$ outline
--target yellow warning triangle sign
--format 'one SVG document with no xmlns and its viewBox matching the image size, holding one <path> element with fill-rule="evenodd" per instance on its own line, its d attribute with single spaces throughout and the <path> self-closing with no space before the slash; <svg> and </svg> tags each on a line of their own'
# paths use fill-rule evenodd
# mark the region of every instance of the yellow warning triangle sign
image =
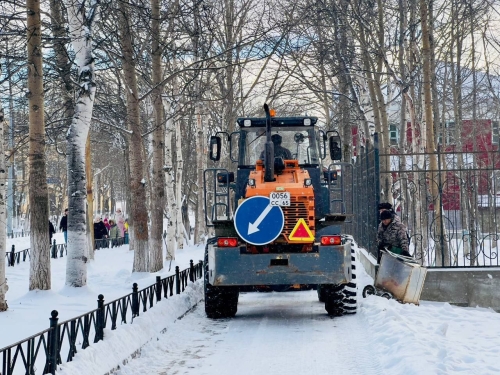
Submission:
<svg viewBox="0 0 500 375">
<path fill-rule="evenodd" d="M 291 233 L 290 232 L 289 239 L 290 241 L 299 242 L 313 242 L 314 240 L 314 236 L 303 218 L 302 218 L 300 219 L 299 219 Z"/>
</svg>

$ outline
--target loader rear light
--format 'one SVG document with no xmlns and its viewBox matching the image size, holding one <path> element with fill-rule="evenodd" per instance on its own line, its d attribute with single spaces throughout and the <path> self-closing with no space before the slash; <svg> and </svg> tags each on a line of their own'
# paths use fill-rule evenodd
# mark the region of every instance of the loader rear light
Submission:
<svg viewBox="0 0 500 375">
<path fill-rule="evenodd" d="M 332 235 L 330 236 L 322 236 L 321 239 L 321 245 L 326 246 L 336 245 L 340 245 L 342 241 L 341 240 L 341 236 L 337 235 Z"/>
<path fill-rule="evenodd" d="M 238 239 L 236 238 L 229 238 L 221 237 L 223 238 L 218 238 L 217 243 L 218 247 L 236 247 L 238 244 Z"/>
</svg>

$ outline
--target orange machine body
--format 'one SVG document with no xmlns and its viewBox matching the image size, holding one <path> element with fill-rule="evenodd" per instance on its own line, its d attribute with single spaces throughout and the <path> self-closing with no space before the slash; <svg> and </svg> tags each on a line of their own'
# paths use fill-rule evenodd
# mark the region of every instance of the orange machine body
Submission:
<svg viewBox="0 0 500 375">
<path fill-rule="evenodd" d="M 284 227 L 281 235 L 275 241 L 276 243 L 283 242 L 292 244 L 299 243 L 305 244 L 303 240 L 299 241 L 291 239 L 290 235 L 300 219 L 304 220 L 313 236 L 312 240 L 308 241 L 311 245 L 314 241 L 315 227 L 315 211 L 314 190 L 312 185 L 306 186 L 305 180 L 310 178 L 309 174 L 306 170 L 299 167 L 297 160 L 284 160 L 285 169 L 280 173 L 275 175 L 275 181 L 271 182 L 264 182 L 264 165 L 262 160 L 258 160 L 256 164 L 256 169 L 250 173 L 249 178 L 255 180 L 255 186 L 247 186 L 245 198 L 256 196 L 265 196 L 269 197 L 272 192 L 289 192 L 291 197 L 290 206 L 281 206 L 285 219 Z"/>
</svg>

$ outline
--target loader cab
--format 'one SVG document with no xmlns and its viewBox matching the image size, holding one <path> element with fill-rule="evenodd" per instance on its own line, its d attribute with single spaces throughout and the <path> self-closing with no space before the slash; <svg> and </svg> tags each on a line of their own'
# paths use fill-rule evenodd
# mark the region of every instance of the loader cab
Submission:
<svg viewBox="0 0 500 375">
<path fill-rule="evenodd" d="M 306 169 L 309 173 L 315 192 L 320 192 L 322 181 L 322 170 L 321 161 L 325 156 L 326 141 L 323 133 L 316 128 L 317 117 L 293 117 L 271 119 L 271 136 L 278 135 L 282 139 L 279 145 L 275 144 L 275 156 L 279 157 L 280 147 L 289 150 L 292 160 L 297 160 L 299 167 Z M 237 122 L 240 130 L 230 135 L 230 139 L 232 146 L 232 155 L 233 161 L 237 162 L 237 175 L 235 187 L 235 201 L 245 196 L 245 191 L 250 173 L 263 158 L 266 140 L 266 118 L 238 118 Z M 324 205 L 320 204 L 316 205 L 319 216 L 327 210 L 325 201 Z"/>
<path fill-rule="evenodd" d="M 280 143 L 275 143 L 275 154 L 276 156 L 281 148 L 289 151 L 292 159 L 297 161 L 300 166 L 320 165 L 320 156 L 318 150 L 318 142 L 314 127 L 298 126 L 292 127 L 278 126 L 272 128 L 272 136 L 273 140 L 278 139 Z M 254 169 L 257 161 L 263 159 L 263 152 L 265 147 L 266 137 L 266 133 L 265 128 L 259 127 L 242 127 L 238 135 L 238 168 L 245 168 Z"/>
<path fill-rule="evenodd" d="M 270 142 L 274 136 L 278 135 L 281 141 L 278 146 L 289 151 L 285 153 L 291 158 L 292 162 L 286 163 L 286 158 L 277 157 L 275 149 L 274 156 L 274 174 L 279 175 L 284 168 L 299 168 L 308 172 L 310 182 L 314 190 L 315 210 L 315 217 L 319 220 L 334 212 L 342 213 L 347 210 L 337 206 L 344 203 L 345 198 L 334 198 L 336 189 L 340 195 L 344 196 L 343 175 L 338 165 L 341 161 L 341 141 L 337 131 L 325 132 L 317 128 L 317 117 L 271 117 Z M 251 173 L 259 167 L 266 170 L 264 156 L 267 141 L 266 126 L 267 118 L 237 118 L 237 124 L 240 129 L 230 134 L 226 132 L 218 132 L 210 138 L 209 149 L 210 159 L 216 164 L 221 158 L 223 148 L 235 166 L 230 168 L 234 173 L 228 169 L 218 168 L 212 168 L 205 171 L 204 180 L 205 190 L 205 204 L 207 215 L 206 221 L 209 226 L 214 222 L 223 222 L 231 218 L 242 198 L 246 198 L 246 190 L 249 185 Z M 322 165 L 329 150 L 329 158 L 336 164 Z M 276 165 L 277 159 L 283 159 L 282 165 Z M 229 150 L 222 145 L 229 146 Z"/>
</svg>

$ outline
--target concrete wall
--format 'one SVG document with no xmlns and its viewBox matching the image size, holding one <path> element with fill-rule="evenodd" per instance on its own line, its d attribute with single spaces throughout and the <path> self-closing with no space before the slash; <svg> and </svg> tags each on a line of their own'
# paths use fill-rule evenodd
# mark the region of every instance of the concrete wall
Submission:
<svg viewBox="0 0 500 375">
<path fill-rule="evenodd" d="M 493 309 L 500 312 L 500 268 L 481 268 L 447 269 L 435 269 L 429 268 L 427 274 L 421 298 L 423 300 L 446 302 L 458 305 L 474 307 L 479 306 Z"/>
<path fill-rule="evenodd" d="M 427 274 L 420 300 L 443 302 L 461 306 L 493 308 L 496 311 L 500 312 L 500 267 L 496 268 L 464 268 L 446 269 L 428 268 Z M 376 261 L 374 257 L 363 249 L 359 249 L 358 256 L 360 262 L 363 266 L 368 274 L 375 279 L 376 269 Z"/>
</svg>

